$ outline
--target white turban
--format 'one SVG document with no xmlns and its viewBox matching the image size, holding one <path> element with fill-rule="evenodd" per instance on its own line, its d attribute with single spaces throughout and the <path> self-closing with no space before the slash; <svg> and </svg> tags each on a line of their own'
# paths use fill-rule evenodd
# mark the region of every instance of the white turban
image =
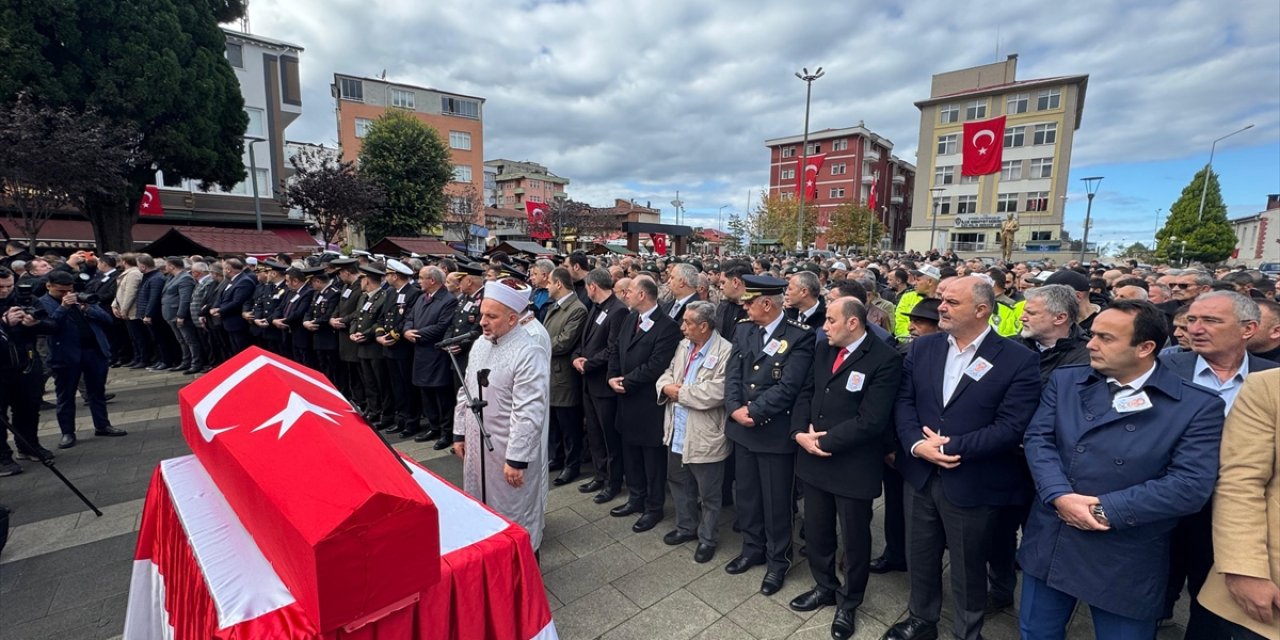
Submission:
<svg viewBox="0 0 1280 640">
<path fill-rule="evenodd" d="M 490 281 L 485 284 L 484 293 L 484 298 L 498 302 L 518 313 L 522 312 L 529 304 L 531 289 L 527 287 L 515 288 L 499 281 Z"/>
</svg>

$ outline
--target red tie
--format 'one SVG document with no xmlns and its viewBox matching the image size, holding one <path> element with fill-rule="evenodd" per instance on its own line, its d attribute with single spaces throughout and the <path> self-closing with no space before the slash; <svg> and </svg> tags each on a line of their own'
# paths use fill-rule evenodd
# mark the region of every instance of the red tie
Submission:
<svg viewBox="0 0 1280 640">
<path fill-rule="evenodd" d="M 836 357 L 832 369 L 832 375 L 838 370 L 845 359 L 848 353 L 848 348 L 842 348 Z"/>
</svg>

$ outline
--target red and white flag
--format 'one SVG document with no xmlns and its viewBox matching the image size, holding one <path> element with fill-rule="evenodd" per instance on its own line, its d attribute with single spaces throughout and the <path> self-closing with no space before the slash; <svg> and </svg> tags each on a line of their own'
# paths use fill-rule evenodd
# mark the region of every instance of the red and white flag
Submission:
<svg viewBox="0 0 1280 640">
<path fill-rule="evenodd" d="M 825 160 L 826 154 L 808 155 L 803 170 L 797 171 L 796 180 L 796 192 L 798 198 L 802 188 L 806 202 L 814 200 L 818 197 L 817 180 Z"/>
<path fill-rule="evenodd" d="M 655 253 L 659 255 L 666 255 L 667 251 L 666 234 L 652 234 L 652 240 Z"/>
<path fill-rule="evenodd" d="M 527 223 L 527 229 L 529 237 L 536 240 L 547 240 L 553 237 L 548 219 L 547 204 L 530 201 L 526 201 Z"/>
<path fill-rule="evenodd" d="M 877 194 L 879 178 L 878 170 L 874 175 L 873 182 L 870 189 L 867 206 L 874 212 L 877 208 L 878 200 Z"/>
<path fill-rule="evenodd" d="M 163 216 L 164 212 L 157 185 L 146 185 L 144 193 L 139 203 L 138 210 L 139 216 Z"/>
<path fill-rule="evenodd" d="M 977 176 L 995 173 L 1001 171 L 1004 133 L 1005 127 L 1005 115 L 987 120 L 964 123 L 963 131 L 962 176 Z"/>
</svg>

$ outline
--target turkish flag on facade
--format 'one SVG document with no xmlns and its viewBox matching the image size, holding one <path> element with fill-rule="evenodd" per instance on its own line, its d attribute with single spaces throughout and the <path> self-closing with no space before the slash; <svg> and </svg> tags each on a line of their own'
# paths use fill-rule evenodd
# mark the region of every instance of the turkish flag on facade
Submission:
<svg viewBox="0 0 1280 640">
<path fill-rule="evenodd" d="M 655 253 L 666 256 L 667 252 L 667 246 L 665 234 L 652 234 L 652 240 Z"/>
<path fill-rule="evenodd" d="M 163 216 L 164 212 L 157 185 L 146 185 L 144 193 L 139 203 L 138 210 L 139 216 Z"/>
<path fill-rule="evenodd" d="M 875 212 L 878 202 L 877 193 L 879 176 L 878 172 L 876 172 L 870 189 L 868 201 L 868 208 Z"/>
<path fill-rule="evenodd" d="M 826 157 L 826 153 L 808 156 L 803 170 L 797 172 L 796 181 L 796 193 L 799 194 L 803 188 L 805 200 L 813 200 L 817 198 L 818 194 L 817 180 Z"/>
<path fill-rule="evenodd" d="M 547 218 L 546 204 L 532 201 L 526 201 L 527 223 L 528 235 L 532 238 L 538 240 L 545 240 L 553 237 Z"/>
<path fill-rule="evenodd" d="M 963 129 L 962 176 L 977 176 L 995 173 L 1001 171 L 1004 130 L 1005 130 L 1005 115 L 990 120 L 965 123 Z"/>
</svg>

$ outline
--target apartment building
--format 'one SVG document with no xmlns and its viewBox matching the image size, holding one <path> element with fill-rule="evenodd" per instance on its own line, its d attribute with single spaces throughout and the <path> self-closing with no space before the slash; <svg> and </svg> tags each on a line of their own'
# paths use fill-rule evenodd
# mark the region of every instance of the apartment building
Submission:
<svg viewBox="0 0 1280 640">
<path fill-rule="evenodd" d="M 569 184 L 569 180 L 551 173 L 548 168 L 538 163 L 526 161 L 520 162 L 502 159 L 484 161 L 484 169 L 487 173 L 492 170 L 492 201 L 487 201 L 498 207 L 523 210 L 527 202 L 546 203 L 565 198 L 565 187 Z"/>
</svg>

